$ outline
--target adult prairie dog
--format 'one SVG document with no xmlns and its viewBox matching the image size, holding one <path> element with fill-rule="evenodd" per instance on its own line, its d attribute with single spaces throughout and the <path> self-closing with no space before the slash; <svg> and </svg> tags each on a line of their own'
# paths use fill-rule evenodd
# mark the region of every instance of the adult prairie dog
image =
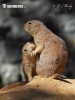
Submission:
<svg viewBox="0 0 75 100">
<path fill-rule="evenodd" d="M 61 38 L 57 36 L 50 30 L 41 22 L 37 20 L 32 20 L 28 22 L 24 25 L 24 29 L 27 31 L 33 36 L 35 44 L 36 44 L 36 46 L 35 50 L 33 50 L 31 55 L 33 56 L 38 54 L 39 52 L 40 56 L 39 61 L 37 64 L 36 71 L 39 76 L 43 77 L 47 77 L 51 76 L 55 74 L 57 74 L 56 76 L 57 78 L 57 75 L 62 73 L 64 70 L 66 66 L 68 55 L 67 49 L 65 43 Z"/>
</svg>

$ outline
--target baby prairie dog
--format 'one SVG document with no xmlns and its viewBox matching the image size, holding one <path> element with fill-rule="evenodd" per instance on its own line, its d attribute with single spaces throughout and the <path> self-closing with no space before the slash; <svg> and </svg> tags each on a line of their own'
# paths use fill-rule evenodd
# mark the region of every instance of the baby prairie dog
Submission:
<svg viewBox="0 0 75 100">
<path fill-rule="evenodd" d="M 32 58 L 31 53 L 36 47 L 36 45 L 32 43 L 28 42 L 23 46 L 22 51 L 22 57 L 23 69 L 26 80 L 27 81 L 28 81 L 32 80 L 33 76 L 37 75 L 36 70 L 36 69 L 37 55 L 33 56 Z"/>
<path fill-rule="evenodd" d="M 33 50 L 31 54 L 33 57 L 39 53 L 40 55 L 40 57 L 36 67 L 36 71 L 39 76 L 43 77 L 47 77 L 52 76 L 54 75 L 54 79 L 55 78 L 64 71 L 64 70 L 66 66 L 68 56 L 67 49 L 67 48 L 64 41 L 59 37 L 57 36 L 50 30 L 41 22 L 37 20 L 32 20 L 28 22 L 24 25 L 24 29 L 27 31 L 33 36 L 35 44 L 36 44 L 36 46 L 35 50 Z"/>
</svg>

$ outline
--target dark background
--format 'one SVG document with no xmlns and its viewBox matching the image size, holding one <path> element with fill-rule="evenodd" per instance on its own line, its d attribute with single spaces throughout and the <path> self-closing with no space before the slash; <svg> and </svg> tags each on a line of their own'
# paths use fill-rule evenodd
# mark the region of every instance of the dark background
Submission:
<svg viewBox="0 0 75 100">
<path fill-rule="evenodd" d="M 23 27 L 24 23 L 25 23 L 30 20 L 35 19 L 37 19 L 41 21 L 50 29 L 56 34 L 65 40 L 68 50 L 69 55 L 68 60 L 67 66 L 63 74 L 67 77 L 70 78 L 75 78 L 75 0 L 0 0 L 0 87 L 4 86 L 4 85 L 12 83 L 18 81 L 24 80 L 24 78 L 22 70 L 22 53 L 21 51 L 24 44 L 28 41 L 33 41 L 33 38 L 27 33 L 26 32 Z M 9 4 L 13 5 L 17 4 L 17 5 L 21 4 L 25 6 L 26 6 L 26 8 L 16 9 L 7 9 L 9 8 L 4 9 L 2 6 L 2 4 Z"/>
</svg>

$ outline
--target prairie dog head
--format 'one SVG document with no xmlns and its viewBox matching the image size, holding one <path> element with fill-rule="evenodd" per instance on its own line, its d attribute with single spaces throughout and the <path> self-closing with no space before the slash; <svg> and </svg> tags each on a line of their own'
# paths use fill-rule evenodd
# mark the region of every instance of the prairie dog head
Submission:
<svg viewBox="0 0 75 100">
<path fill-rule="evenodd" d="M 36 47 L 36 45 L 32 43 L 28 42 L 23 46 L 22 51 L 23 54 L 27 52 L 32 52 Z"/>
<path fill-rule="evenodd" d="M 40 26 L 44 24 L 43 23 L 37 20 L 30 20 L 32 21 L 28 21 L 24 26 L 24 29 L 32 35 L 34 35 L 40 30 Z"/>
</svg>

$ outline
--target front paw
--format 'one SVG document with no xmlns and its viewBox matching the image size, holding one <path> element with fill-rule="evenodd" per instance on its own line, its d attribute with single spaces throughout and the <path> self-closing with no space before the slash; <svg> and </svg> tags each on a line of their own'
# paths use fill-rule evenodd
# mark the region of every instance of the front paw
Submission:
<svg viewBox="0 0 75 100">
<path fill-rule="evenodd" d="M 32 51 L 31 56 L 34 56 L 38 53 L 35 51 L 36 50 Z"/>
</svg>

